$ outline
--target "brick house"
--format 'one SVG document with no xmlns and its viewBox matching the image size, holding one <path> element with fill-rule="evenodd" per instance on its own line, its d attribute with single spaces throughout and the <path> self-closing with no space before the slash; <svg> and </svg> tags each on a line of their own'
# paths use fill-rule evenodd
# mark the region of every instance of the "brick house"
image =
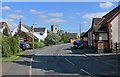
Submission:
<svg viewBox="0 0 120 77">
<path fill-rule="evenodd" d="M 10 32 L 10 30 L 6 22 L 0 22 L 0 33 L 1 31 L 3 34 L 3 30 L 6 28 L 9 34 Z"/>
<path fill-rule="evenodd" d="M 85 33 L 84 38 L 86 35 L 88 39 L 87 43 L 88 41 L 88 45 L 92 46 L 97 49 L 98 49 L 98 53 L 101 52 L 111 52 L 111 48 L 112 49 L 114 45 L 112 45 L 116 42 L 120 42 L 120 37 L 119 39 L 120 33 L 119 35 L 120 31 L 120 21 L 119 23 L 120 19 L 120 5 L 117 6 L 117 7 L 105 15 L 101 18 L 93 18 L 92 23 L 92 27 Z"/>
<path fill-rule="evenodd" d="M 119 28 L 120 30 L 120 22 L 119 24 L 120 18 L 119 20 L 120 16 L 120 5 L 117 6 L 117 7 L 102 17 L 103 20 L 101 22 L 100 21 L 98 25 L 99 25 L 98 29 L 97 30 L 98 38 L 98 42 L 100 42 L 101 44 L 102 45 L 98 44 L 98 49 L 102 48 L 101 49 L 103 48 L 103 50 L 101 51 L 106 52 L 112 52 L 108 49 L 112 49 L 112 47 L 113 47 L 115 42 L 120 42 L 120 38 L 119 34 L 120 36 L 119 32 L 120 34 Z M 101 43 L 102 41 L 103 43 Z"/>
</svg>

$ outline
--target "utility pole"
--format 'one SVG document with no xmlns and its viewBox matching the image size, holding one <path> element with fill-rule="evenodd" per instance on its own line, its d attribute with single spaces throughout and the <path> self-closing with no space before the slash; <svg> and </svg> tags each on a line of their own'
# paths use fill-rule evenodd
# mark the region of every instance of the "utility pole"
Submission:
<svg viewBox="0 0 120 77">
<path fill-rule="evenodd" d="M 81 23 L 80 25 L 80 37 L 81 35 Z"/>
<path fill-rule="evenodd" d="M 33 36 L 33 41 L 32 39 L 33 45 L 33 50 L 34 48 L 34 25 L 35 25 L 37 24 L 32 24 L 31 28 Z"/>
</svg>

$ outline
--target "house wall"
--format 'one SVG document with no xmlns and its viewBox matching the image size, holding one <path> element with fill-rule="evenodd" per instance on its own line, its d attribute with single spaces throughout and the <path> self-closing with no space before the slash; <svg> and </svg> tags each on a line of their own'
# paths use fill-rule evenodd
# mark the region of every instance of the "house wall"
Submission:
<svg viewBox="0 0 120 77">
<path fill-rule="evenodd" d="M 92 35 L 92 31 L 91 31 L 89 32 L 88 33 L 88 45 L 91 46 L 92 46 L 92 37 L 93 39 Z"/>
<path fill-rule="evenodd" d="M 118 41 L 118 37 L 120 34 L 118 36 L 118 34 L 120 31 L 118 33 L 118 31 L 119 28 L 120 29 L 120 27 L 118 28 L 118 26 L 119 25 L 120 25 L 120 23 L 118 24 L 118 18 L 119 16 L 120 18 L 120 14 L 114 19 L 113 20 L 111 23 L 112 25 L 111 29 L 112 27 L 112 33 L 111 31 L 112 37 L 112 43 L 119 42 L 120 42 L 120 37 Z M 120 19 L 119 18 L 119 20 L 120 20 Z"/>
<path fill-rule="evenodd" d="M 39 43 L 41 41 L 44 41 L 47 36 L 47 29 L 45 29 L 45 31 L 42 36 L 41 34 L 40 36 L 40 32 L 36 32 L 32 33 L 39 39 Z"/>
</svg>

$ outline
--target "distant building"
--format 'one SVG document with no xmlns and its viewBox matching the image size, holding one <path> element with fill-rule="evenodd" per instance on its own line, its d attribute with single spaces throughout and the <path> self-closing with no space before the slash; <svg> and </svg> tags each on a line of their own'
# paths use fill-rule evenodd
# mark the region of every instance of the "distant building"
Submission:
<svg viewBox="0 0 120 77">
<path fill-rule="evenodd" d="M 6 28 L 9 34 L 10 32 L 10 30 L 6 22 L 0 22 L 0 32 L 3 33 L 3 30 Z"/>
<path fill-rule="evenodd" d="M 40 41 L 44 41 L 44 40 L 47 36 L 47 28 L 37 28 L 31 29 L 33 28 L 26 25 L 23 25 L 21 22 L 21 20 L 19 24 L 12 32 L 12 36 L 15 36 L 19 35 L 20 40 L 21 38 L 26 40 L 30 42 L 32 41 L 33 37 L 33 36 L 39 39 L 39 43 Z M 32 32 L 33 31 L 35 32 Z"/>
<path fill-rule="evenodd" d="M 78 39 L 78 34 L 76 33 L 67 33 L 66 31 L 65 35 L 66 33 L 66 36 L 70 37 L 72 39 Z"/>
<path fill-rule="evenodd" d="M 52 25 L 51 28 L 51 30 L 53 33 L 57 33 L 59 29 L 59 26 L 56 25 Z"/>
</svg>

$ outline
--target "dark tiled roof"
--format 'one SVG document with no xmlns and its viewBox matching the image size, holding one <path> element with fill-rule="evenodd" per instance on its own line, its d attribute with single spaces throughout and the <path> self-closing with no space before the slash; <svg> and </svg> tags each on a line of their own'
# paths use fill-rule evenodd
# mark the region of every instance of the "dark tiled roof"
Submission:
<svg viewBox="0 0 120 77">
<path fill-rule="evenodd" d="M 98 30 L 96 29 L 98 29 L 100 25 L 97 25 L 104 19 L 102 18 L 93 18 L 92 23 L 92 29 L 96 31 Z"/>
<path fill-rule="evenodd" d="M 107 22 L 111 20 L 110 19 L 115 17 L 116 14 L 120 14 L 120 5 L 117 6 L 117 7 L 102 17 L 103 18 L 105 19 L 98 25 L 100 25 L 98 29 L 96 30 L 98 30 L 102 27 L 100 26 L 107 24 L 105 23 L 109 23 Z"/>
<path fill-rule="evenodd" d="M 71 38 L 73 38 L 79 35 L 76 33 L 66 33 L 67 36 Z"/>
<path fill-rule="evenodd" d="M 29 32 L 24 32 L 32 38 L 33 38 L 33 35 L 34 37 L 35 39 L 36 35 L 35 37 L 33 34 Z"/>
<path fill-rule="evenodd" d="M 32 28 L 26 25 L 23 25 L 24 27 L 30 31 L 32 31 Z"/>
<path fill-rule="evenodd" d="M 86 32 L 84 33 L 83 37 L 88 37 L 88 32 L 93 29 L 91 28 Z"/>
<path fill-rule="evenodd" d="M 45 29 L 47 28 L 34 28 L 34 32 L 45 32 Z"/>
</svg>

